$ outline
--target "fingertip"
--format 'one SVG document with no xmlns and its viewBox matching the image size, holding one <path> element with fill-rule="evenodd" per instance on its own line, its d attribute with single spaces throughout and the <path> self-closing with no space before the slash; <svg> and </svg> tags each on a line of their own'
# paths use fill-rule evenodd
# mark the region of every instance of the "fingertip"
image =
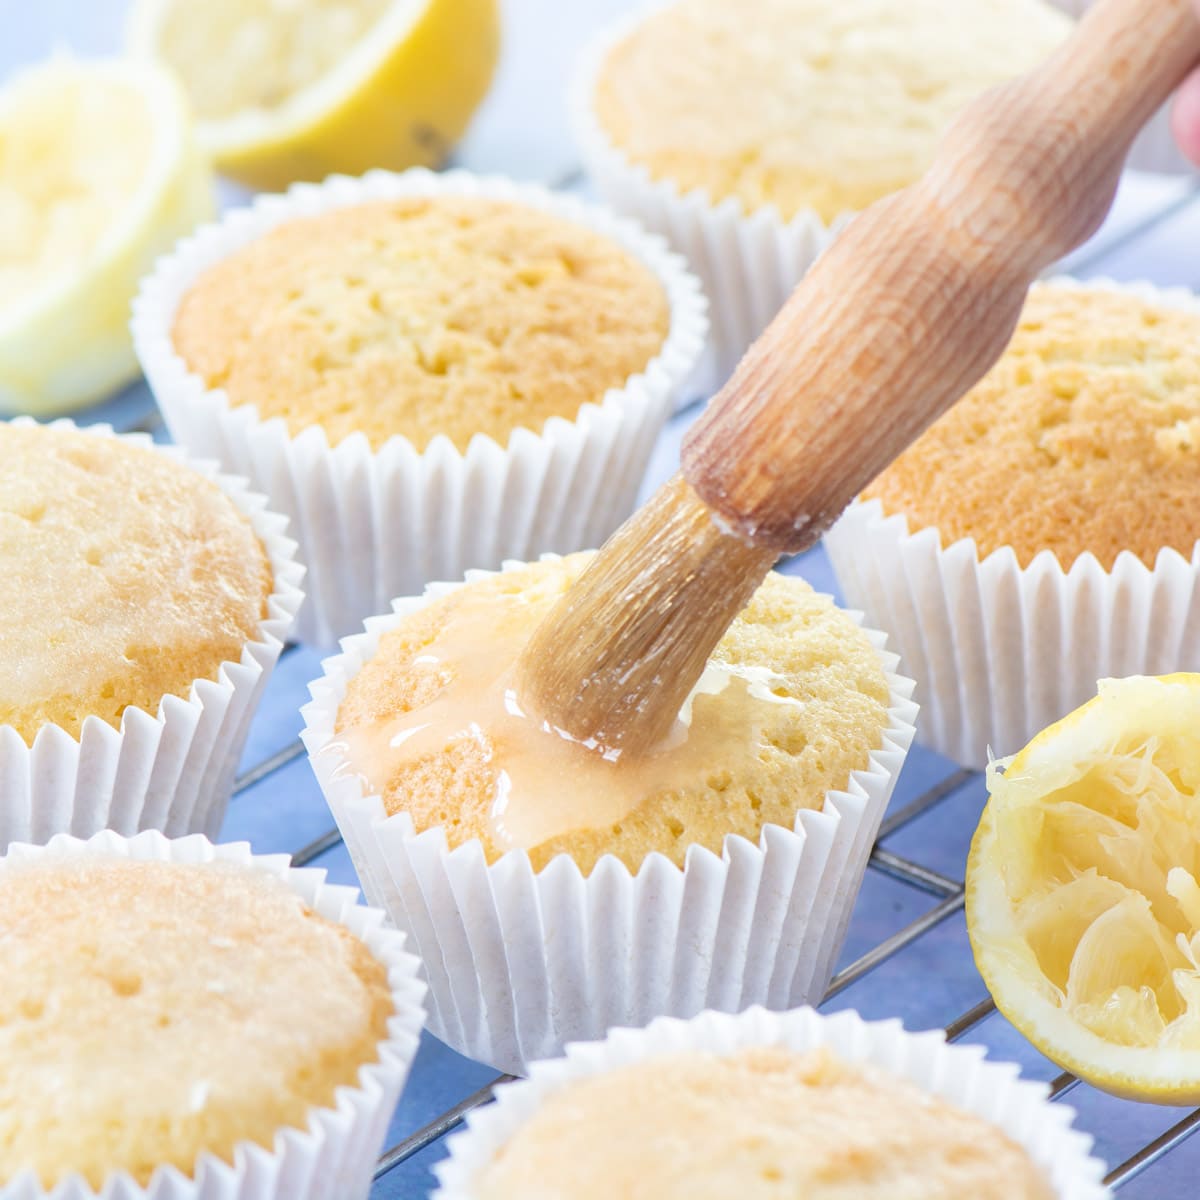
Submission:
<svg viewBox="0 0 1200 1200">
<path fill-rule="evenodd" d="M 1200 71 L 1195 71 L 1186 79 L 1177 92 L 1171 111 L 1171 127 L 1174 138 L 1184 155 L 1200 167 Z"/>
</svg>

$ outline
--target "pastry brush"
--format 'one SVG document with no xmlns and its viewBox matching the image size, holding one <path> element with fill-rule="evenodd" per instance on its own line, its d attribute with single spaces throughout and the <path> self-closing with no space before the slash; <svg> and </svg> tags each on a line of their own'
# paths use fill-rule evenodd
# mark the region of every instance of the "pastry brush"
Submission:
<svg viewBox="0 0 1200 1200">
<path fill-rule="evenodd" d="M 1099 0 L 1055 54 L 1035 71 L 982 94 L 951 126 L 923 178 L 858 215 L 813 267 L 689 432 L 682 450 L 682 469 L 618 530 L 534 633 L 518 664 L 517 693 L 523 707 L 557 730 L 611 754 L 642 753 L 667 733 L 717 642 L 779 556 L 810 548 L 860 490 L 989 369 L 1011 337 L 1029 285 L 1041 271 L 1096 231 L 1110 206 L 1132 138 L 1200 58 L 1200 27 L 1189 0 Z"/>
</svg>

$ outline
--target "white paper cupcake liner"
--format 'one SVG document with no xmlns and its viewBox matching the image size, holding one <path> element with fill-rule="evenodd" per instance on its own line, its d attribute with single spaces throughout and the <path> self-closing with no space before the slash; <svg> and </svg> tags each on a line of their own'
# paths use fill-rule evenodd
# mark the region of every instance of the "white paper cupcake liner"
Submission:
<svg viewBox="0 0 1200 1200">
<path fill-rule="evenodd" d="M 434 584 L 422 596 L 396 600 L 393 614 L 370 619 L 364 633 L 345 640 L 342 654 L 328 660 L 305 709 L 304 739 L 315 772 L 368 894 L 411 937 L 430 984 L 430 1028 L 441 1040 L 470 1057 L 518 1074 L 535 1058 L 558 1052 L 570 1040 L 600 1036 L 614 1024 L 642 1025 L 661 1013 L 688 1017 L 706 1008 L 734 1011 L 759 1002 L 778 1009 L 820 997 L 828 983 L 879 823 L 915 730 L 911 682 L 893 673 L 897 658 L 883 650 L 883 636 L 867 631 L 887 673 L 890 695 L 887 726 L 865 769 L 854 772 L 846 790 L 828 792 L 822 812 L 800 811 L 792 829 L 767 824 L 757 844 L 729 835 L 720 856 L 693 845 L 681 870 L 663 855 L 650 854 L 636 875 L 609 854 L 585 877 L 570 857 L 562 854 L 535 873 L 526 852 L 513 850 L 489 866 L 478 839 L 449 850 L 441 826 L 417 833 L 407 812 L 388 817 L 379 796 L 366 796 L 357 777 L 337 770 L 343 750 L 334 737 L 336 715 L 349 680 L 374 653 L 381 636 L 410 613 L 461 584 Z M 467 581 L 489 574 L 471 571 Z"/>
<path fill-rule="evenodd" d="M 592 102 L 597 75 L 608 52 L 644 19 L 645 13 L 621 20 L 590 43 L 579 62 L 569 94 L 569 111 L 573 132 L 586 169 L 598 193 L 616 211 L 631 216 L 648 229 L 663 235 L 699 275 L 709 300 L 711 327 L 708 352 L 695 381 L 700 391 L 712 391 L 725 381 L 751 342 L 773 318 L 807 270 L 854 214 L 848 213 L 828 224 L 812 209 L 785 220 L 773 204 L 748 213 L 736 197 L 714 204 L 704 188 L 682 193 L 672 180 L 652 178 L 647 168 L 630 160 L 607 136 L 595 114 Z"/>
<path fill-rule="evenodd" d="M 1173 174 L 1194 173 L 1197 168 L 1186 159 L 1178 149 L 1170 130 L 1170 102 L 1157 112 L 1134 142 L 1127 160 L 1127 167 L 1146 171 Z M 1095 0 L 1048 0 L 1053 6 L 1077 19 L 1092 6 Z"/>
<path fill-rule="evenodd" d="M 160 1167 L 144 1187 L 125 1172 L 115 1172 L 98 1192 L 79 1176 L 69 1177 L 47 1191 L 28 1169 L 1 1187 L 6 1200 L 366 1200 L 389 1122 L 418 1047 L 424 1013 L 418 960 L 405 950 L 405 936 L 386 926 L 383 912 L 360 905 L 356 888 L 326 884 L 323 869 L 291 869 L 287 855 L 253 855 L 247 843 L 216 845 L 200 835 L 171 840 L 151 831 L 127 839 L 106 831 L 84 841 L 61 834 L 41 848 L 17 843 L 0 863 L 0 880 L 6 868 L 39 859 L 102 856 L 186 863 L 228 862 L 249 866 L 282 880 L 314 911 L 351 931 L 387 969 L 394 1008 L 377 1060 L 360 1068 L 355 1086 L 338 1088 L 333 1106 L 312 1108 L 306 1127 L 281 1129 L 270 1149 L 251 1142 L 238 1143 L 230 1164 L 210 1153 L 201 1154 L 190 1177 L 172 1166 Z"/>
<path fill-rule="evenodd" d="M 944 546 L 935 527 L 910 531 L 904 514 L 885 515 L 879 501 L 854 501 L 824 540 L 846 603 L 863 610 L 870 625 L 885 630 L 906 669 L 917 681 L 916 697 L 922 707 L 918 740 L 963 765 L 982 770 L 991 754 L 1003 756 L 1017 751 L 1039 731 L 1094 696 L 1097 678 L 1200 669 L 1200 542 L 1189 557 L 1164 548 L 1151 568 L 1125 551 L 1108 571 L 1088 552 L 1065 569 L 1050 551 L 1041 552 L 1023 569 L 1011 547 L 1001 547 L 981 559 L 973 538 Z M 1200 312 L 1200 298 L 1184 289 L 1089 279 L 1087 287 L 1105 287 Z M 1079 287 L 1079 282 L 1058 277 L 1047 286 Z"/>
<path fill-rule="evenodd" d="M 234 774 L 257 704 L 301 604 L 303 568 L 295 559 L 296 544 L 284 535 L 287 520 L 267 510 L 265 498 L 247 490 L 244 481 L 218 473 L 214 463 L 192 459 L 173 447 L 157 446 L 144 434 L 117 435 L 107 426 L 78 427 L 62 419 L 51 426 L 122 441 L 168 455 L 215 482 L 250 521 L 269 558 L 274 580 L 265 618 L 237 661 L 222 662 L 214 678 L 197 680 L 187 696 L 165 695 L 155 714 L 133 706 L 126 709 L 118 729 L 96 715 L 85 718 L 78 739 L 56 724 L 47 724 L 38 731 L 30 747 L 12 725 L 0 725 L 0 849 L 15 841 L 40 843 L 61 832 L 83 837 L 107 828 L 126 835 L 153 828 L 172 836 L 200 832 L 214 836 L 224 816 Z M 16 418 L 12 424 L 33 424 L 28 418 Z"/>
<path fill-rule="evenodd" d="M 245 476 L 290 518 L 310 574 L 297 634 L 304 641 L 330 646 L 397 595 L 415 592 L 433 579 L 459 576 L 470 567 L 497 567 L 505 558 L 571 551 L 602 542 L 632 510 L 650 452 L 677 395 L 701 355 L 707 328 L 706 303 L 695 278 L 661 240 L 598 207 L 541 188 L 457 170 L 439 174 L 416 168 L 400 175 L 376 170 L 360 178 L 334 176 L 319 185 L 298 184 L 283 195 L 263 196 L 181 242 L 147 277 L 134 304 L 132 328 L 137 355 L 174 438 L 194 452 L 216 458 L 229 470 Z M 463 454 L 445 437 L 436 437 L 422 454 L 400 435 L 373 452 L 365 435 L 356 433 L 332 447 L 320 426 L 290 437 L 283 419 L 261 420 L 253 406 L 233 407 L 222 389 L 209 389 L 174 350 L 171 333 L 180 300 L 204 270 L 284 221 L 364 202 L 415 195 L 467 195 L 510 201 L 550 212 L 613 238 L 654 272 L 668 296 L 671 326 L 660 351 L 644 370 L 580 410 L 574 422 L 553 417 L 540 432 L 518 428 L 504 447 L 490 437 L 476 436 Z"/>
<path fill-rule="evenodd" d="M 667 1055 L 699 1051 L 729 1056 L 754 1046 L 785 1046 L 800 1053 L 824 1047 L 844 1060 L 881 1069 L 995 1125 L 1027 1152 L 1052 1186 L 1056 1200 L 1099 1200 L 1112 1194 L 1103 1182 L 1104 1165 L 1090 1154 L 1092 1137 L 1073 1128 L 1074 1111 L 1062 1103 L 1049 1103 L 1046 1085 L 1021 1079 L 1016 1065 L 986 1060 L 982 1046 L 946 1044 L 942 1031 L 907 1033 L 897 1020 L 867 1022 L 851 1010 L 824 1017 L 808 1008 L 778 1014 L 756 1008 L 736 1016 L 707 1012 L 691 1020 L 659 1019 L 643 1030 L 614 1029 L 604 1041 L 571 1045 L 563 1058 L 534 1064 L 528 1079 L 498 1087 L 495 1102 L 468 1115 L 466 1129 L 448 1139 L 449 1157 L 433 1167 L 440 1184 L 434 1200 L 470 1200 L 475 1195 L 474 1180 L 479 1173 L 553 1094 L 580 1080 Z"/>
</svg>

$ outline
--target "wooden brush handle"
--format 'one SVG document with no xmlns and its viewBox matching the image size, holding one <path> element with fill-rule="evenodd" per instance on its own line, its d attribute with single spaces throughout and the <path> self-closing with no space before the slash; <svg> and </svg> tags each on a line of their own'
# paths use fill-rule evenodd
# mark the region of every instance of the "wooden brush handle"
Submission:
<svg viewBox="0 0 1200 1200">
<path fill-rule="evenodd" d="M 861 489 L 986 372 L 1003 351 L 1018 318 L 1028 286 L 1044 268 L 1091 235 L 1108 213 L 1129 143 L 1200 57 L 1200 28 L 1189 0 L 1099 0 L 1056 54 L 1034 73 L 988 92 L 963 113 L 948 133 L 924 179 L 862 213 L 818 261 L 689 433 L 683 448 L 684 475 L 723 525 L 755 545 L 795 553 L 812 544 Z"/>
</svg>

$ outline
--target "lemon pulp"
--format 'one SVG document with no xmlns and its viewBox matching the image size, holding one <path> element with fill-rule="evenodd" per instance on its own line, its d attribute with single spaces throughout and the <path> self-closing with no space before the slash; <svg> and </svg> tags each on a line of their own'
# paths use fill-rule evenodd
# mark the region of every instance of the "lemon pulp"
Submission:
<svg viewBox="0 0 1200 1200">
<path fill-rule="evenodd" d="M 1001 1010 L 1050 1057 L 1105 1089 L 1152 1099 L 1200 1098 L 1200 740 L 1200 675 L 1102 681 L 1097 698 L 1041 734 L 1007 764 L 993 764 L 989 771 L 990 799 L 971 849 L 967 884 L 968 925 L 978 964 Z"/>
<path fill-rule="evenodd" d="M 159 54 L 180 73 L 200 119 L 224 119 L 246 109 L 273 109 L 333 68 L 380 17 L 390 0 L 240 0 L 235 4 L 207 3 L 203 5 L 180 3 L 165 6 L 158 41 Z"/>
<path fill-rule="evenodd" d="M 137 96 L 111 78 L 88 83 L 76 76 L 51 89 L 32 88 L 19 94 L 3 122 L 0 138 L 0 307 L 10 307 L 82 266 L 111 226 L 113 213 L 127 202 L 147 169 L 151 139 L 149 117 Z M 105 130 L 120 128 L 128 135 L 115 140 Z"/>
<path fill-rule="evenodd" d="M 488 89 L 498 52 L 499 30 L 498 0 L 204 0 L 134 0 L 127 39 L 134 54 L 164 61 L 177 72 L 198 111 L 200 140 L 222 171 L 254 187 L 280 189 L 297 180 L 319 180 L 334 172 L 358 174 L 376 166 L 397 169 L 419 164 L 434 165 L 446 157 Z"/>
<path fill-rule="evenodd" d="M 186 98 L 170 74 L 152 64 L 70 59 L 64 55 L 16 74 L 0 92 L 0 410 L 45 414 L 88 405 L 137 375 L 128 328 L 130 302 L 140 277 L 158 255 L 213 210 L 211 176 L 195 142 Z"/>
</svg>

